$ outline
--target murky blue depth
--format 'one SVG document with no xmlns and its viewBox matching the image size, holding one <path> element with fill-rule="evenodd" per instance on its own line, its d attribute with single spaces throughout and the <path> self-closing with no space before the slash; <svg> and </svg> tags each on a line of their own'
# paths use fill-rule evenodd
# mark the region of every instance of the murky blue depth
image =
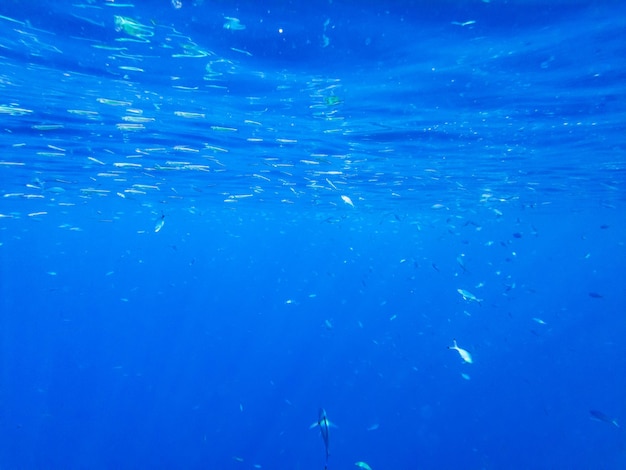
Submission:
<svg viewBox="0 0 626 470">
<path fill-rule="evenodd" d="M 626 10 L 621 2 L 452 1 L 448 2 L 350 1 L 288 2 L 62 0 L 54 2 L 2 0 L 0 10 L 0 468 L 15 469 L 423 469 L 626 469 L 626 274 Z"/>
</svg>

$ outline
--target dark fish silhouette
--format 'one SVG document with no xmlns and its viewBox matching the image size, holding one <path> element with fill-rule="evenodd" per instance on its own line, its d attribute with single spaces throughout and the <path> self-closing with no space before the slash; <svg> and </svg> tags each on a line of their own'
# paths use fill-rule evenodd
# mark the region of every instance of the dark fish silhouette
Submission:
<svg viewBox="0 0 626 470">
<path fill-rule="evenodd" d="M 601 411 L 593 409 L 589 411 L 592 418 L 606 423 L 614 425 L 614 426 L 619 428 L 619 424 L 618 424 L 617 420 L 610 417 Z"/>
<path fill-rule="evenodd" d="M 328 464 L 329 450 L 329 431 L 330 423 L 328 420 L 325 410 L 322 408 L 320 408 L 318 414 L 318 424 L 325 447 L 326 463 L 325 469 Z"/>
<path fill-rule="evenodd" d="M 327 470 L 328 469 L 329 447 L 329 431 L 330 427 L 337 427 L 329 421 L 326 412 L 323 408 L 320 408 L 318 412 L 318 420 L 310 426 L 310 430 L 316 427 L 320 427 L 320 432 L 324 443 L 325 449 L 325 465 L 324 469 Z"/>
</svg>

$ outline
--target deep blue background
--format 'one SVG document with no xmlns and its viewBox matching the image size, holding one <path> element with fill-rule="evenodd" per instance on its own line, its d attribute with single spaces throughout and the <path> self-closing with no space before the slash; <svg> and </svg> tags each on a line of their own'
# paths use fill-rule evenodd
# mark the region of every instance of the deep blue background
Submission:
<svg viewBox="0 0 626 470">
<path fill-rule="evenodd" d="M 599 410 L 619 423 L 626 421 L 626 335 L 625 88 L 624 7 L 619 3 L 440 2 L 436 7 L 430 2 L 185 2 L 177 10 L 167 0 L 116 7 L 107 2 L 5 2 L 0 12 L 0 468 L 234 468 L 323 469 L 325 452 L 318 429 L 308 429 L 324 406 L 331 421 L 329 469 L 352 468 L 360 460 L 375 469 L 625 468 L 626 434 L 611 423 L 591 419 L 590 410 Z M 115 27 L 115 14 L 136 21 L 151 34 L 143 38 Z M 471 365 L 447 348 L 454 339 L 474 357 Z M 229 16 L 247 27 L 236 31 L 223 28 Z M 466 302 L 456 289 L 472 291 L 482 302 Z"/>
</svg>

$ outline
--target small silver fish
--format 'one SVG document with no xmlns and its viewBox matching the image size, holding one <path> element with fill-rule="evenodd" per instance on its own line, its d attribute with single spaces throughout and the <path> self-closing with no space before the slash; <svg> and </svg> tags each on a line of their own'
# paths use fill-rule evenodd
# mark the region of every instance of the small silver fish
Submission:
<svg viewBox="0 0 626 470">
<path fill-rule="evenodd" d="M 155 225 L 154 232 L 157 233 L 162 229 L 165 223 L 164 216 L 165 215 L 162 215 Z"/>
<path fill-rule="evenodd" d="M 470 353 L 464 349 L 459 347 L 458 347 L 456 339 L 453 339 L 453 345 L 448 347 L 449 350 L 456 350 L 464 361 L 465 362 L 471 364 L 473 361 Z"/>
<path fill-rule="evenodd" d="M 468 291 L 463 289 L 457 289 L 457 292 L 462 296 L 464 300 L 469 301 L 474 301 L 480 304 L 483 300 L 476 297 L 475 295 Z"/>
</svg>

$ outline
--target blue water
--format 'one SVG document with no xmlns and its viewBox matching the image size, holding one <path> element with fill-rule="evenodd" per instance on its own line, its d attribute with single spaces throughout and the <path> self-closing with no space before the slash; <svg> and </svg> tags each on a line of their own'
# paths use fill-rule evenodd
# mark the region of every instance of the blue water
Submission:
<svg viewBox="0 0 626 470">
<path fill-rule="evenodd" d="M 54 2 L 2 0 L 0 10 L 0 469 L 259 469 L 349 469 L 363 461 L 373 469 L 626 469 L 626 407 L 626 41 L 626 9 L 622 2 L 447 1 L 443 2 L 361 1 L 279 2 L 83 0 Z M 328 460 L 317 419 L 321 407 L 329 418 Z M 454 342 L 471 356 L 471 364 L 450 348 Z"/>
</svg>

